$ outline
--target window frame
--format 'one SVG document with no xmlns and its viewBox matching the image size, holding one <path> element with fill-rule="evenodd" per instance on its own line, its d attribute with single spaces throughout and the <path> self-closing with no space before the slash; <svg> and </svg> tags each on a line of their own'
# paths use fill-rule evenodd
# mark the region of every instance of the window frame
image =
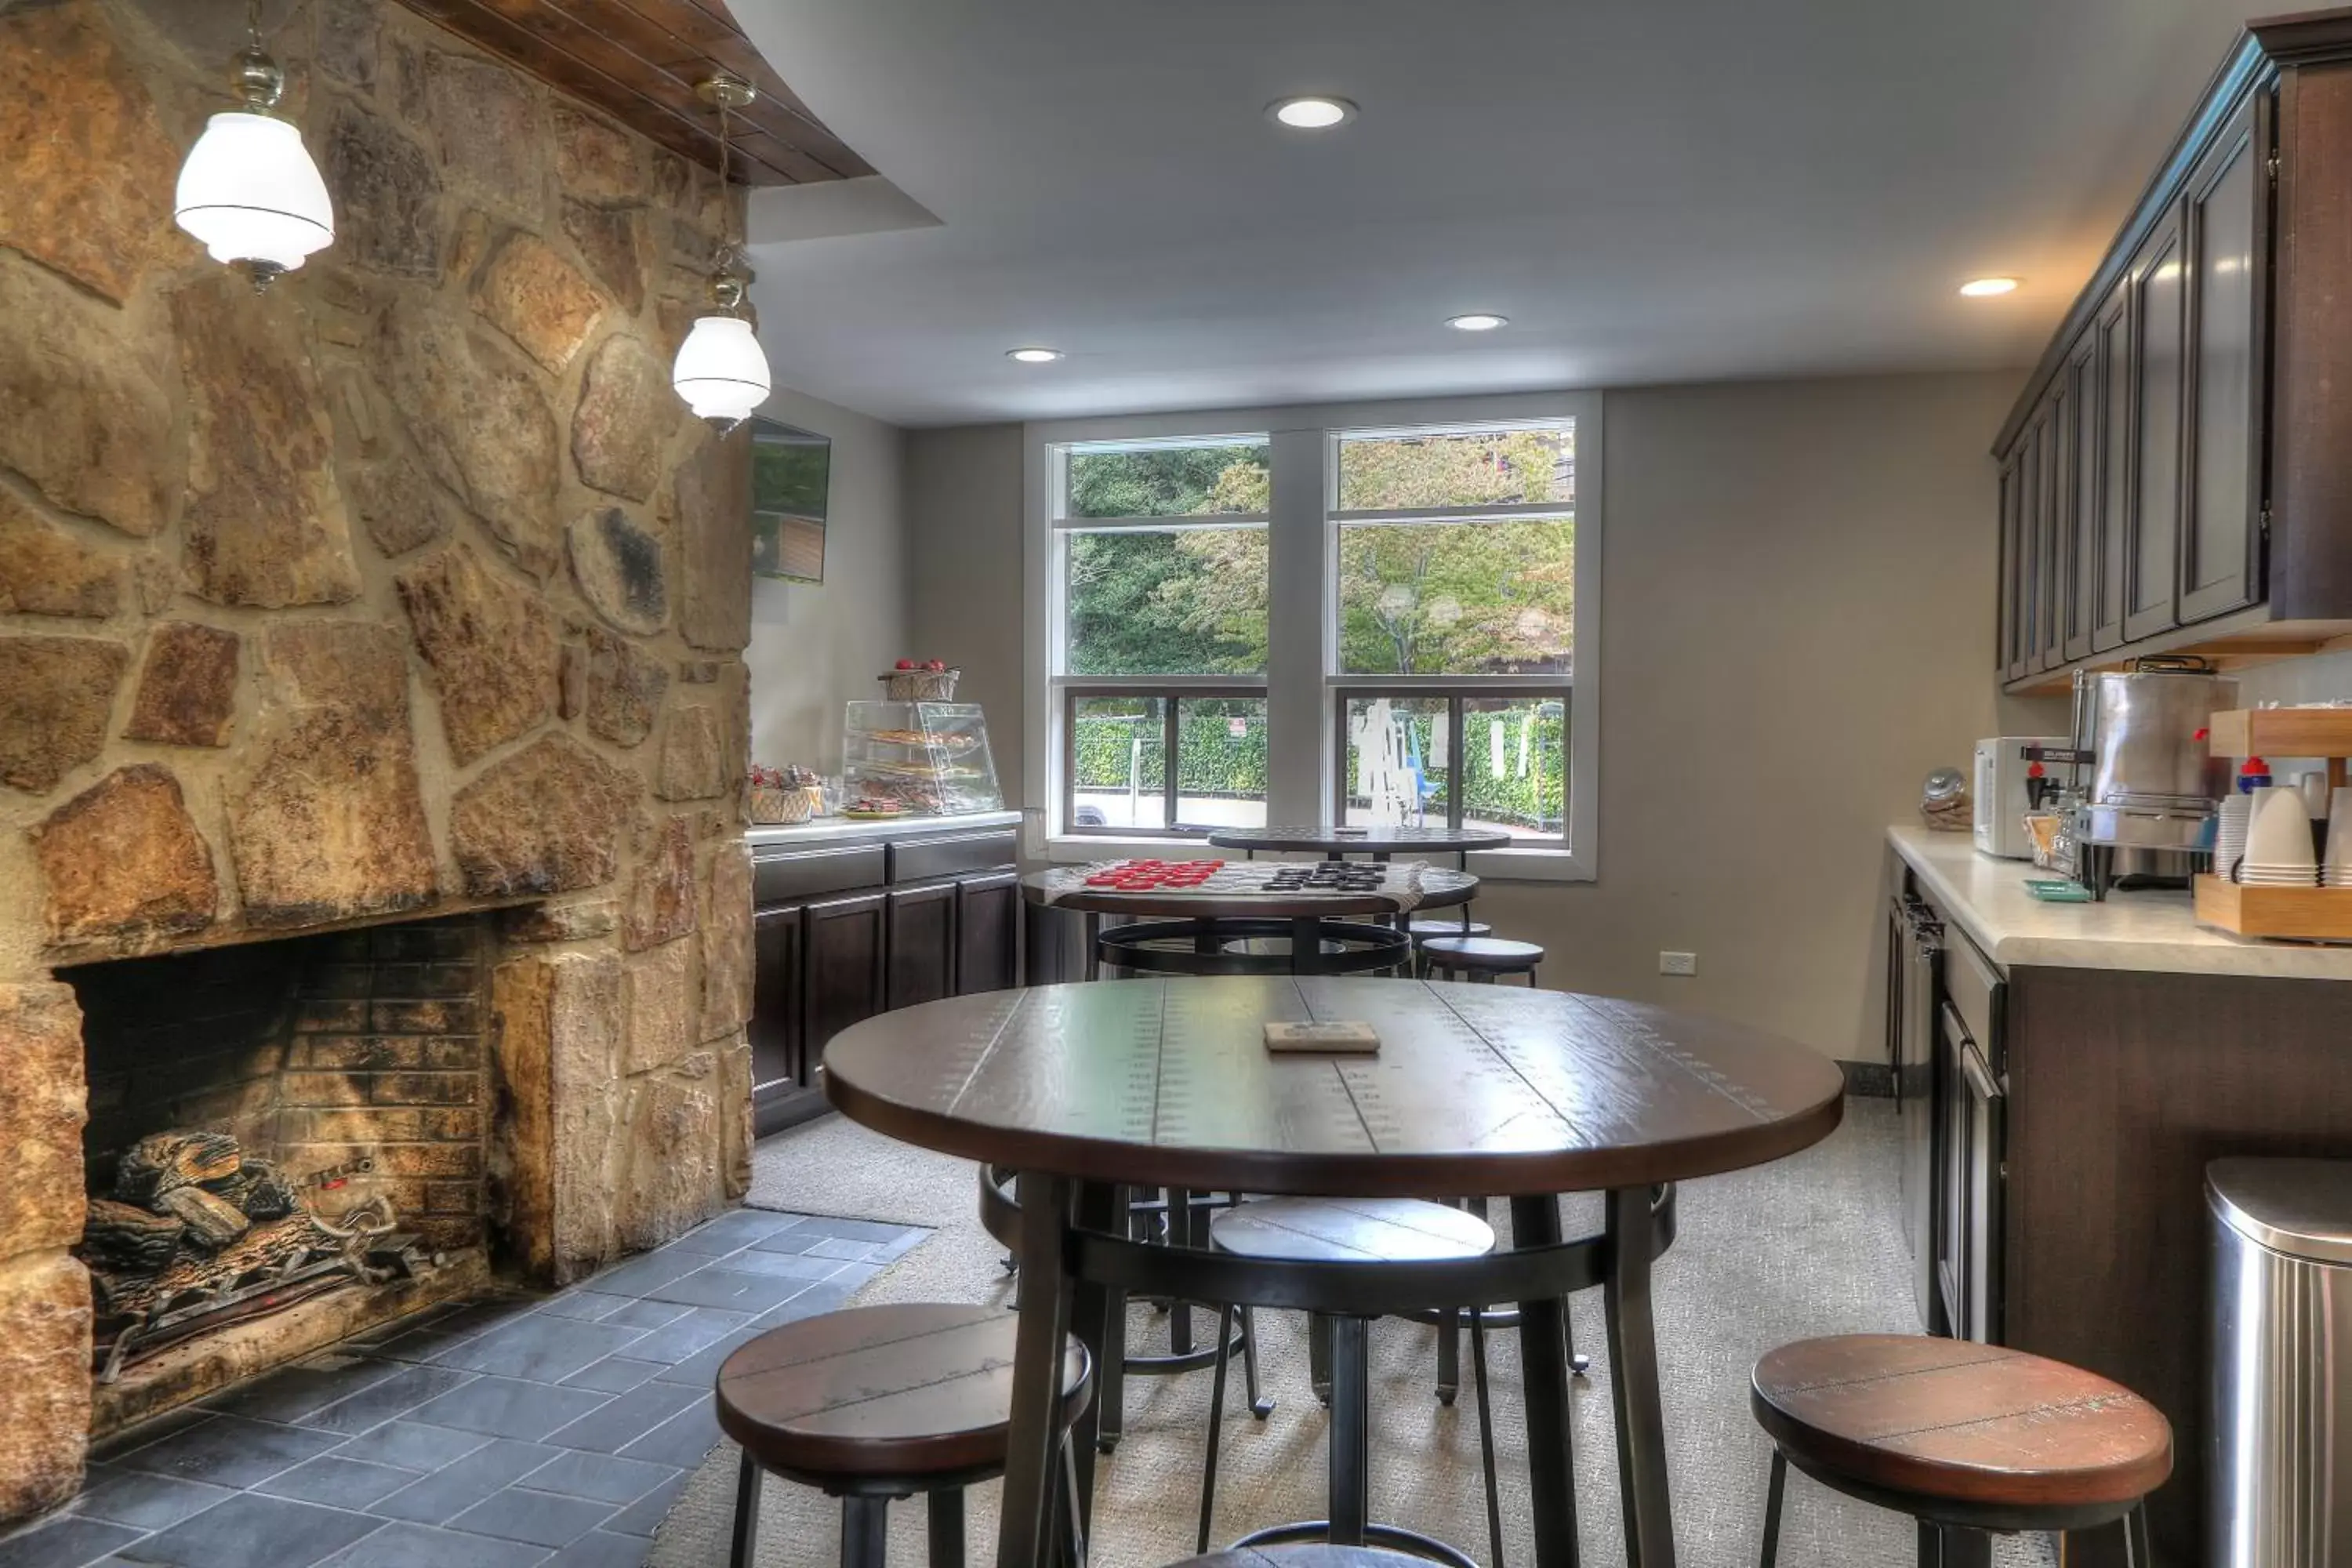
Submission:
<svg viewBox="0 0 2352 1568">
<path fill-rule="evenodd" d="M 1181 708 L 1188 701 L 1220 699 L 1265 701 L 1264 682 L 1254 685 L 1226 683 L 1167 685 L 1168 677 L 1128 680 L 1107 678 L 1085 678 L 1087 684 L 1061 688 L 1062 750 L 1057 783 L 1063 834 L 1069 837 L 1165 838 L 1199 841 L 1212 829 L 1184 826 L 1179 820 Z M 1161 748 L 1163 779 L 1161 827 L 1080 826 L 1076 820 L 1076 791 L 1077 703 L 1090 699 L 1121 697 L 1160 700 L 1163 706 Z M 1103 680 L 1124 689 L 1108 689 Z"/>
<path fill-rule="evenodd" d="M 1605 536 L 1604 400 L 1601 393 L 1579 391 L 1225 410 L 1032 423 L 1024 426 L 1024 790 L 1027 853 L 1040 859 L 1098 859 L 1123 837 L 1160 855 L 1211 854 L 1201 831 L 1074 829 L 1071 693 L 1169 697 L 1224 696 L 1265 697 L 1268 728 L 1267 821 L 1332 821 L 1346 773 L 1341 721 L 1348 696 L 1370 691 L 1474 698 L 1542 692 L 1568 702 L 1567 805 L 1562 842 L 1537 841 L 1470 856 L 1471 870 L 1501 880 L 1580 881 L 1598 878 L 1602 542 Z M 1575 609 L 1567 673 L 1493 676 L 1342 674 L 1339 669 L 1339 530 L 1343 524 L 1496 521 L 1573 517 Z M 1062 674 L 1066 630 L 1060 532 L 1106 527 L 1265 526 L 1268 536 L 1268 658 L 1264 677 L 1074 677 Z M 1573 421 L 1577 434 L 1573 499 L 1405 511 L 1338 510 L 1340 438 L 1541 427 Z M 1091 444 L 1189 446 L 1244 437 L 1266 443 L 1270 500 L 1267 512 L 1186 518 L 1066 519 L 1064 449 Z"/>
</svg>

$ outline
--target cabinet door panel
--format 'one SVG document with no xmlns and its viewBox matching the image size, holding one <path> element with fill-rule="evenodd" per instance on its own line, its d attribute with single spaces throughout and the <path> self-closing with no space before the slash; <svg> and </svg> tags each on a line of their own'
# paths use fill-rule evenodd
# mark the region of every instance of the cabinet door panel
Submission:
<svg viewBox="0 0 2352 1568">
<path fill-rule="evenodd" d="M 2089 657 L 2093 651 L 2098 616 L 2098 584 L 2102 549 L 2097 482 L 2100 421 L 2096 333 L 2087 333 L 2067 368 L 2070 415 L 2067 422 L 2065 492 L 2067 584 L 2061 655 L 2067 663 Z"/>
<path fill-rule="evenodd" d="M 2045 640 L 2042 635 L 2046 616 L 2047 498 L 2044 473 L 2047 422 L 2046 409 L 2029 423 L 2021 468 L 2021 660 L 2028 674 L 2044 668 Z"/>
<path fill-rule="evenodd" d="M 802 996 L 803 910 L 795 907 L 759 911 L 754 920 L 754 1000 L 749 1030 L 755 1095 L 763 1098 L 807 1087 L 809 1081 L 803 1042 Z"/>
<path fill-rule="evenodd" d="M 2184 332 L 2186 290 L 2179 211 L 2149 239 L 2135 269 L 2136 359 L 2135 501 L 2126 635 L 2132 641 L 2176 626 L 2182 468 L 2181 427 L 2185 374 Z"/>
<path fill-rule="evenodd" d="M 2261 191 L 2266 184 L 2250 104 L 2191 184 L 2189 197 L 2191 361 L 2188 396 L 2189 472 L 2182 540 L 2179 613 L 2183 621 L 2210 617 L 2254 600 L 2260 490 L 2256 435 L 2261 329 Z"/>
<path fill-rule="evenodd" d="M 2021 539 L 2023 451 L 2026 438 L 2022 436 L 2001 469 L 2000 480 L 2000 605 L 1996 662 L 2004 679 L 2017 679 L 2027 673 L 2023 653 L 2024 597 L 2022 568 L 2025 556 Z"/>
<path fill-rule="evenodd" d="M 956 990 L 960 994 L 1011 988 L 1019 984 L 1019 938 L 1023 910 L 1017 871 L 963 879 L 958 886 Z"/>
<path fill-rule="evenodd" d="M 2127 608 L 2133 465 L 2134 395 L 2130 287 L 2127 279 L 2118 283 L 2096 318 L 2094 331 L 2099 395 L 2096 472 L 2098 553 L 2092 638 L 2095 653 L 2114 648 L 2124 641 Z"/>
<path fill-rule="evenodd" d="M 887 974 L 886 991 L 887 1006 L 896 1009 L 951 995 L 954 988 L 954 914 L 956 889 L 951 882 L 891 889 L 887 895 Z"/>
<path fill-rule="evenodd" d="M 2071 401 L 2065 377 L 2060 376 L 2047 399 L 2037 446 L 2040 455 L 2040 486 L 2034 670 L 2055 668 L 2063 662 L 2062 649 L 2064 607 L 2069 595 L 2068 569 L 2071 564 L 2071 541 L 2068 530 L 2067 449 L 2071 421 Z"/>
<path fill-rule="evenodd" d="M 886 1009 L 887 900 L 878 892 L 810 903 L 804 910 L 803 983 L 804 1049 L 810 1061 L 809 1078 L 813 1083 L 821 1078 L 821 1054 L 825 1044 L 838 1032 Z"/>
</svg>

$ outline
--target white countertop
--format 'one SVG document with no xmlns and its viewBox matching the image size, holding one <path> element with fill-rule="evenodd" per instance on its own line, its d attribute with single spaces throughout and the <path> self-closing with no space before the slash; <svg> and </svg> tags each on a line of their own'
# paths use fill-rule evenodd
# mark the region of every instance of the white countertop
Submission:
<svg viewBox="0 0 2352 1568">
<path fill-rule="evenodd" d="M 2053 903 L 2035 900 L 2023 885 L 2027 879 L 2054 876 L 2026 862 L 1979 855 L 1969 834 L 1931 832 L 1922 826 L 1891 826 L 1888 842 L 1916 874 L 1928 898 L 1998 965 L 2067 967 L 2352 981 L 2352 948 L 2247 939 L 2196 923 L 2189 892 L 2115 891 L 2102 903 Z"/>
<path fill-rule="evenodd" d="M 944 816 L 909 816 L 888 820 L 857 820 L 831 816 L 795 826 L 754 826 L 747 829 L 746 837 L 755 851 L 764 847 L 819 847 L 838 840 L 896 840 L 936 835 L 1020 827 L 1024 816 L 1018 809 Z"/>
</svg>

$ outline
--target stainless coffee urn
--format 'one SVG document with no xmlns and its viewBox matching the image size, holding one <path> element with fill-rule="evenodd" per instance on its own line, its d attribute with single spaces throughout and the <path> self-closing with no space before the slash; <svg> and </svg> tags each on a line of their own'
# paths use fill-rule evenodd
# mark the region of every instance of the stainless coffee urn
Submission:
<svg viewBox="0 0 2352 1568">
<path fill-rule="evenodd" d="M 2183 886 L 2210 854 L 2214 815 L 2230 784 L 2229 764 L 2211 756 L 2206 735 L 2212 713 L 2237 706 L 2237 684 L 2198 658 L 2152 655 L 2120 671 L 2075 673 L 2074 691 L 2074 749 L 2060 760 L 2071 763 L 2062 815 L 2074 877 L 2099 898 L 2116 886 Z"/>
</svg>

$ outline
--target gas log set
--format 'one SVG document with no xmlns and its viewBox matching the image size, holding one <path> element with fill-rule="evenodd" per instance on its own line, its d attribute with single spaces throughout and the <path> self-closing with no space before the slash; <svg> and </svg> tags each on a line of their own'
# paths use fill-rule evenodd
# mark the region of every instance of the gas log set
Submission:
<svg viewBox="0 0 2352 1568">
<path fill-rule="evenodd" d="M 119 1161 L 110 1197 L 92 1197 L 79 1254 L 92 1273 L 97 1315 L 94 1368 L 99 1383 L 112 1383 L 123 1367 L 200 1333 L 274 1312 L 335 1289 L 411 1278 L 446 1260 L 421 1249 L 415 1236 L 399 1234 L 390 1197 L 378 1193 L 337 1205 L 331 1196 L 373 1165 L 367 1157 L 299 1177 L 279 1172 L 271 1161 L 249 1154 L 227 1133 L 173 1130 L 142 1138 Z"/>
</svg>

